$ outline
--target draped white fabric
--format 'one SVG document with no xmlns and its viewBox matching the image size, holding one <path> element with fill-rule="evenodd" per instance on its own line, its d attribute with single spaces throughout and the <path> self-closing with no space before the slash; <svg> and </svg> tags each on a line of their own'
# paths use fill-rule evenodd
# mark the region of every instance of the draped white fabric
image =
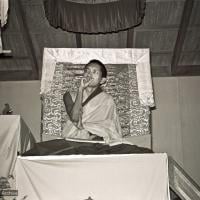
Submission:
<svg viewBox="0 0 200 200">
<path fill-rule="evenodd" d="M 90 199 L 99 200 L 151 200 L 169 200 L 168 170 L 167 155 L 165 154 L 132 154 L 128 155 L 100 155 L 96 156 L 88 155 L 60 156 L 26 157 L 18 157 L 16 165 L 16 175 L 18 194 L 19 194 L 18 199 L 22 199 L 26 197 L 30 200 L 56 200 L 65 200 L 63 199 L 78 200 Z"/>
<path fill-rule="evenodd" d="M 57 62 L 64 62 L 76 64 L 87 64 L 90 60 L 95 59 L 101 60 L 105 64 L 135 64 L 136 68 L 138 83 L 138 89 L 140 101 L 142 105 L 149 106 L 153 107 L 154 105 L 153 90 L 152 85 L 150 65 L 149 56 L 149 49 L 95 49 L 89 48 L 91 49 L 83 48 L 79 49 L 79 48 L 74 49 L 72 48 L 44 48 L 43 63 L 42 75 L 41 86 L 41 94 L 47 93 L 51 90 L 51 86 L 53 79 L 55 68 Z"/>
<path fill-rule="evenodd" d="M 7 0 L 0 0 L 0 15 L 1 27 L 2 27 L 7 23 L 8 13 L 9 5 L 9 1 Z"/>
<path fill-rule="evenodd" d="M 152 85 L 152 80 L 151 75 L 150 64 L 149 53 L 145 53 L 137 62 L 136 69 L 138 85 L 138 89 L 140 101 L 141 104 L 144 105 L 152 107 L 155 105 L 154 102 L 153 92 Z"/>
<path fill-rule="evenodd" d="M 16 161 L 17 155 L 18 144 L 20 136 L 20 116 L 11 115 L 7 116 L 3 115 L 0 115 L 0 161 L 0 177 L 7 177 L 13 173 L 14 166 Z"/>
<path fill-rule="evenodd" d="M 8 13 L 9 5 L 9 1 L 7 0 L 0 0 L 0 53 L 4 52 L 3 51 L 2 43 L 1 32 L 1 27 L 2 27 L 7 23 Z"/>
<path fill-rule="evenodd" d="M 29 149 L 33 145 L 35 141 L 29 129 L 19 115 L 0 115 L 0 167 L 0 177 L 8 177 L 8 176 L 13 174 L 13 171 L 17 157 L 17 152 L 18 150 L 21 154 L 22 153 Z"/>
</svg>

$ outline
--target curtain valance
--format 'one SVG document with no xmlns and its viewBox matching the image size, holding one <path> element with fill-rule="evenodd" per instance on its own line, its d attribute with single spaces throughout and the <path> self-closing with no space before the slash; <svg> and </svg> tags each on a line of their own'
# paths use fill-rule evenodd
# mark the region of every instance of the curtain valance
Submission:
<svg viewBox="0 0 200 200">
<path fill-rule="evenodd" d="M 129 28 L 133 27 L 141 23 L 144 15 L 145 0 L 121 0 L 97 3 L 89 3 L 83 0 L 77 2 L 66 0 L 45 0 L 44 3 L 45 13 L 48 20 L 51 25 L 56 28 L 61 28 L 66 31 L 80 33 L 102 33 L 117 32 L 121 30 L 125 30 Z"/>
</svg>

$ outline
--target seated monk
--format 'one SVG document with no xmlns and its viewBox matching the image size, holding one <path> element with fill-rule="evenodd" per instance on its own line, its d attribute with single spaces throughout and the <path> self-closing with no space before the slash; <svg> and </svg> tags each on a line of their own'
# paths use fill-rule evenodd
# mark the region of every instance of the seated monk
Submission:
<svg viewBox="0 0 200 200">
<path fill-rule="evenodd" d="M 63 137 L 67 138 L 80 139 L 93 140 L 97 140 L 101 139 L 108 143 L 114 141 L 116 141 L 122 138 L 121 128 L 120 125 L 119 118 L 117 114 L 116 106 L 113 99 L 111 95 L 108 94 L 102 90 L 101 85 L 105 83 L 107 75 L 107 71 L 104 65 L 100 61 L 96 60 L 92 60 L 84 67 L 84 75 L 82 79 L 79 87 L 76 94 L 69 93 L 68 91 L 64 94 L 63 98 L 67 113 L 70 119 L 66 123 L 63 132 Z"/>
</svg>

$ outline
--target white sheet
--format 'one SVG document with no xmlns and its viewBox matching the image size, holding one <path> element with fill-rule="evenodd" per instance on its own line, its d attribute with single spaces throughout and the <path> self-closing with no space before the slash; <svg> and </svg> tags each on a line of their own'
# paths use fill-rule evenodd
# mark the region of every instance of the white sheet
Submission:
<svg viewBox="0 0 200 200">
<path fill-rule="evenodd" d="M 54 156 L 32 157 L 18 157 L 16 166 L 17 186 L 19 196 L 18 199 L 25 197 L 30 200 L 79 200 L 91 199 L 98 200 L 169 200 L 168 172 L 167 159 L 167 154 L 133 154 L 131 155 L 111 155 L 89 156 L 80 155 L 72 156 Z"/>
<path fill-rule="evenodd" d="M 29 148 L 33 146 L 33 144 L 35 141 L 30 130 L 26 125 L 19 115 L 0 115 L 0 177 L 8 177 L 8 176 L 13 174 L 13 171 L 15 164 L 17 156 L 17 151 L 21 152 L 22 153 L 29 149 Z"/>
<path fill-rule="evenodd" d="M 20 116 L 12 115 L 7 116 L 5 115 L 0 115 L 0 161 L 0 177 L 7 177 L 12 174 L 17 156 L 18 142 L 19 142 L 20 134 Z"/>
</svg>

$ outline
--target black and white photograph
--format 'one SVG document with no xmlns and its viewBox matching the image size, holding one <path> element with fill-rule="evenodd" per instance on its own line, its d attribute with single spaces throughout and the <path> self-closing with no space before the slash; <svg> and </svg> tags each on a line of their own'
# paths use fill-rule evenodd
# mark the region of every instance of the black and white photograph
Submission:
<svg viewBox="0 0 200 200">
<path fill-rule="evenodd" d="M 200 38 L 200 0 L 0 0 L 0 200 L 163 200 L 200 200 L 200 136 L 199 132 L 200 126 Z"/>
</svg>

